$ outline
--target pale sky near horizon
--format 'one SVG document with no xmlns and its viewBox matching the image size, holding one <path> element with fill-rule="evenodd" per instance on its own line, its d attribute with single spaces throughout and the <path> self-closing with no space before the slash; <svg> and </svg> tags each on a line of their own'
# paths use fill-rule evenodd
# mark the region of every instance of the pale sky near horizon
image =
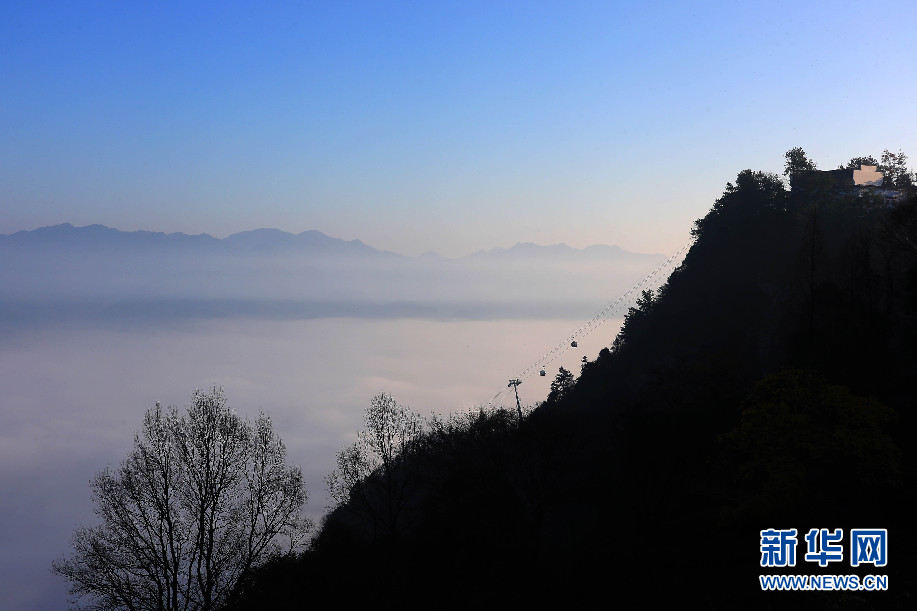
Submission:
<svg viewBox="0 0 917 611">
<path fill-rule="evenodd" d="M 433 249 L 449 257 L 518 242 L 619 245 L 631 251 L 673 253 L 688 239 L 690 228 L 743 168 L 782 172 L 784 151 L 799 145 L 825 170 L 859 155 L 879 156 L 884 148 L 917 155 L 913 101 L 917 87 L 917 2 L 872 2 L 421 2 L 40 2 L 9 0 L 0 9 L 0 234 L 66 222 L 80 225 L 99 223 L 122 229 L 225 235 L 265 226 L 296 232 L 312 229 L 411 256 Z"/>
</svg>

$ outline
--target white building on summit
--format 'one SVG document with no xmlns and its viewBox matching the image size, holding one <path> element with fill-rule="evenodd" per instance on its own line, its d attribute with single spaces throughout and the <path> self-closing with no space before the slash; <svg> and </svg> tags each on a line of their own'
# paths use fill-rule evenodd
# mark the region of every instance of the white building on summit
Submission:
<svg viewBox="0 0 917 611">
<path fill-rule="evenodd" d="M 880 171 L 877 171 L 877 166 L 861 165 L 859 169 L 853 169 L 853 178 L 855 186 L 871 186 L 878 187 L 882 185 L 884 177 L 884 173 Z"/>
</svg>

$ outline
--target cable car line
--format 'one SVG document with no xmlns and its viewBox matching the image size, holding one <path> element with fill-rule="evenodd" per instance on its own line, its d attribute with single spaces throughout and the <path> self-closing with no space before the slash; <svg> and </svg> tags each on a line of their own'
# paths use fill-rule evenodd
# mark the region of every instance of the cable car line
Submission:
<svg viewBox="0 0 917 611">
<path fill-rule="evenodd" d="M 626 304 L 630 308 L 637 291 L 641 291 L 648 285 L 652 286 L 655 280 L 662 272 L 668 268 L 686 252 L 694 242 L 693 238 L 671 256 L 636 283 L 616 299 L 607 305 L 589 320 L 524 369 L 516 376 L 510 379 L 510 383 L 494 395 L 487 405 L 493 408 L 512 387 L 518 396 L 518 387 L 523 381 L 537 372 L 539 376 L 546 376 L 546 367 L 569 349 L 578 347 L 577 341 L 591 333 L 601 326 L 611 318 L 619 314 Z"/>
</svg>

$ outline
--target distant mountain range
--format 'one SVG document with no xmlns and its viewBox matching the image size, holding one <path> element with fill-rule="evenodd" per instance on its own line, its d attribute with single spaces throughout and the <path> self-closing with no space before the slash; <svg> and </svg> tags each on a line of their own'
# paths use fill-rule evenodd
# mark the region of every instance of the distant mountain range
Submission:
<svg viewBox="0 0 917 611">
<path fill-rule="evenodd" d="M 367 317 L 587 317 L 665 260 L 665 255 L 633 254 L 614 246 L 593 246 L 579 250 L 563 244 L 541 246 L 529 243 L 483 251 L 452 260 L 433 253 L 410 257 L 373 248 L 358 240 L 345 241 L 313 230 L 295 234 L 273 229 L 257 229 L 218 239 L 206 234 L 125 232 L 100 225 L 80 227 L 65 224 L 0 236 L 0 328 L 34 320 L 146 318 L 150 320 L 234 316 L 258 316 L 278 318 L 352 316 Z"/>
<path fill-rule="evenodd" d="M 393 252 L 376 249 L 358 240 L 348 241 L 329 236 L 319 231 L 311 230 L 295 234 L 272 228 L 264 228 L 236 233 L 222 239 L 203 234 L 168 233 L 144 231 L 125 232 L 99 224 L 78 227 L 66 223 L 32 230 L 0 235 L 0 248 L 38 248 L 58 251 L 64 249 L 85 252 L 100 252 L 126 249 L 138 251 L 160 248 L 209 254 L 228 253 L 257 254 L 307 254 L 328 256 L 394 258 L 429 260 L 448 259 L 432 251 L 417 257 L 407 257 Z M 510 260 L 519 258 L 605 260 L 631 258 L 659 258 L 658 254 L 649 255 L 629 252 L 617 246 L 595 245 L 580 249 L 561 244 L 542 246 L 527 241 L 508 248 L 497 248 L 479 251 L 457 260 L 482 260 L 493 259 Z"/>
<path fill-rule="evenodd" d="M 215 238 L 207 234 L 192 235 L 181 233 L 169 233 L 142 231 L 125 232 L 98 224 L 80 227 L 66 223 L 7 235 L 0 235 L 0 246 L 32 247 L 58 249 L 75 249 L 83 251 L 99 251 L 125 249 L 139 250 L 161 248 L 178 249 L 203 253 L 316 253 L 349 256 L 398 256 L 368 246 L 358 240 L 346 241 L 328 236 L 318 231 L 306 231 L 299 234 L 294 234 L 275 229 L 260 229 L 236 233 L 224 239 Z"/>
</svg>

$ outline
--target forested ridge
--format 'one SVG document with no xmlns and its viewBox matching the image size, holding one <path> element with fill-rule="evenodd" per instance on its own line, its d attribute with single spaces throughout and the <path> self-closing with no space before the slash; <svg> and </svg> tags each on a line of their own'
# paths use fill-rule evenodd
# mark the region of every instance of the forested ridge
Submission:
<svg viewBox="0 0 917 611">
<path fill-rule="evenodd" d="M 873 190 L 791 189 L 776 175 L 745 170 L 692 230 L 696 240 L 684 261 L 658 291 L 644 291 L 611 347 L 583 365 L 575 384 L 562 370 L 549 398 L 519 420 L 514 410 L 483 410 L 432 422 L 390 447 L 390 457 L 347 480 L 347 453 L 339 455 L 338 488 L 341 504 L 326 517 L 309 550 L 263 566 L 238 588 L 232 609 L 304 608 L 319 600 L 349 601 L 387 608 L 488 608 L 501 604 L 620 602 L 637 599 L 649 604 L 698 601 L 712 608 L 903 608 L 914 595 L 914 423 L 912 388 L 917 363 L 917 199 L 910 188 L 892 205 Z M 795 527 L 800 533 L 799 563 L 783 573 L 886 574 L 890 580 L 888 592 L 761 592 L 757 575 L 776 571 L 761 568 L 760 530 Z M 811 528 L 888 528 L 889 563 L 882 569 L 834 565 L 826 569 L 802 561 L 802 535 Z"/>
</svg>

